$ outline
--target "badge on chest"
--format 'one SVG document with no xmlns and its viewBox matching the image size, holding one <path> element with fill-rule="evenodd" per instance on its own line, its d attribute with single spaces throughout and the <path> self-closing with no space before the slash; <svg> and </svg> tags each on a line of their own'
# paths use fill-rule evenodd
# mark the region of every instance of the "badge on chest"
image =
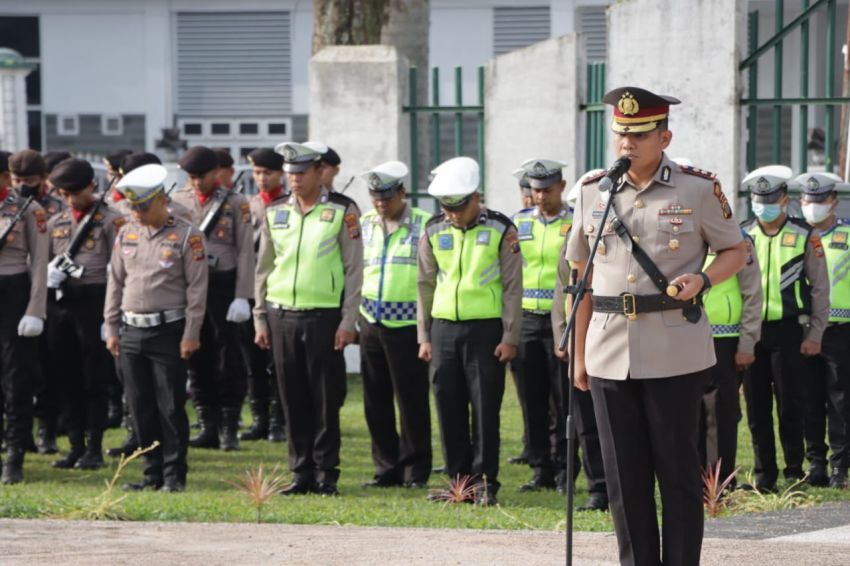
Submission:
<svg viewBox="0 0 850 566">
<path fill-rule="evenodd" d="M 453 238 L 451 234 L 442 234 L 438 236 L 438 250 L 453 250 Z"/>
<path fill-rule="evenodd" d="M 848 233 L 841 231 L 837 231 L 833 233 L 829 246 L 829 247 L 833 249 L 837 249 L 848 250 Z"/>
<path fill-rule="evenodd" d="M 485 246 L 490 244 L 490 230 L 484 230 L 477 233 L 476 239 L 476 245 L 483 245 Z"/>
<path fill-rule="evenodd" d="M 290 211 L 285 209 L 283 210 L 277 210 L 274 217 L 273 224 L 273 228 L 279 228 L 284 229 L 289 227 L 288 218 L 289 220 Z"/>
<path fill-rule="evenodd" d="M 784 247 L 795 247 L 797 244 L 798 234 L 794 233 L 784 233 L 780 244 Z"/>
<path fill-rule="evenodd" d="M 533 229 L 533 221 L 522 221 L 517 225 L 518 233 L 518 238 L 523 241 L 528 240 L 534 240 Z"/>
</svg>

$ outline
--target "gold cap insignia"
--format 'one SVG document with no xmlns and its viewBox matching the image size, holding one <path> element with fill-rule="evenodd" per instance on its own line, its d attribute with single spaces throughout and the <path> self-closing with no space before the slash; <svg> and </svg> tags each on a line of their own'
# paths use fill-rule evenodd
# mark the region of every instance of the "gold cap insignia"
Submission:
<svg viewBox="0 0 850 566">
<path fill-rule="evenodd" d="M 638 113 L 640 109 L 640 107 L 637 101 L 631 93 L 625 92 L 621 97 L 618 103 L 618 108 L 621 114 L 628 116 L 634 115 Z"/>
</svg>

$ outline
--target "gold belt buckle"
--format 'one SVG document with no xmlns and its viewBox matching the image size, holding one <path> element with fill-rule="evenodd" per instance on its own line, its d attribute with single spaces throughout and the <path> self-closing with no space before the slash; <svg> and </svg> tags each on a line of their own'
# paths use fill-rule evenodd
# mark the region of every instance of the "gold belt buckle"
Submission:
<svg viewBox="0 0 850 566">
<path fill-rule="evenodd" d="M 631 321 L 635 321 L 637 317 L 636 306 L 636 298 L 634 294 L 629 293 L 625 293 L 622 295 L 623 303 L 623 312 L 627 319 Z"/>
</svg>

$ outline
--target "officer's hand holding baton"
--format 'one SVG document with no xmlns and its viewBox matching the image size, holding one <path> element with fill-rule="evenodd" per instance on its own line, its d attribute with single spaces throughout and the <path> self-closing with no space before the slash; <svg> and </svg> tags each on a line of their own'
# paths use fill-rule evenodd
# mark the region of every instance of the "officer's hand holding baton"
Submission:
<svg viewBox="0 0 850 566">
<path fill-rule="evenodd" d="M 687 301 L 693 298 L 702 291 L 704 284 L 702 277 L 698 274 L 688 273 L 679 276 L 670 281 L 670 285 L 678 288 L 678 292 L 675 296 L 676 300 Z"/>
</svg>

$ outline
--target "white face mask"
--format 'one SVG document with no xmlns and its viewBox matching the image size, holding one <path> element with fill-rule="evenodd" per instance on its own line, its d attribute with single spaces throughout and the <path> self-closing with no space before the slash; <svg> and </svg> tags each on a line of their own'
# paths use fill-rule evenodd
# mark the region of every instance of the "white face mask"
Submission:
<svg viewBox="0 0 850 566">
<path fill-rule="evenodd" d="M 821 222 L 828 218 L 831 212 L 832 204 L 816 203 L 807 203 L 801 205 L 802 212 L 805 219 L 811 224 L 816 224 Z"/>
</svg>

